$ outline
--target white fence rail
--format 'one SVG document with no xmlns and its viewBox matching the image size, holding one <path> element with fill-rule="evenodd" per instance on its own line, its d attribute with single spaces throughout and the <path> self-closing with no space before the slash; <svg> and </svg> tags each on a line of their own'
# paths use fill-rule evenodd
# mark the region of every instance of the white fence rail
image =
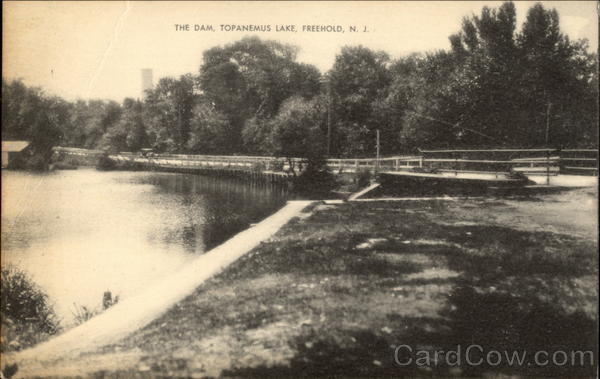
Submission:
<svg viewBox="0 0 600 379">
<path fill-rule="evenodd" d="M 525 174 L 543 174 L 549 176 L 567 172 L 572 173 L 598 174 L 598 150 L 588 149 L 492 149 L 488 150 L 420 150 L 422 155 L 396 156 L 379 158 L 335 159 L 328 159 L 327 164 L 334 173 L 350 173 L 362 170 L 369 170 L 378 172 L 412 170 L 417 168 L 446 172 L 494 173 L 521 172 Z M 122 152 L 109 155 L 112 159 L 122 162 L 135 162 L 164 167 L 202 167 L 209 168 L 213 167 L 237 169 L 250 169 L 276 171 L 288 171 L 292 168 L 302 170 L 304 163 L 301 158 L 281 158 L 265 156 L 240 156 L 161 154 L 149 153 L 145 154 Z M 104 154 L 104 151 L 61 147 L 56 147 L 55 151 L 74 156 L 98 156 Z M 469 158 L 469 155 L 477 155 L 479 158 Z M 510 158 L 514 155 L 526 155 L 516 158 Z M 494 160 L 488 157 L 503 157 Z"/>
</svg>

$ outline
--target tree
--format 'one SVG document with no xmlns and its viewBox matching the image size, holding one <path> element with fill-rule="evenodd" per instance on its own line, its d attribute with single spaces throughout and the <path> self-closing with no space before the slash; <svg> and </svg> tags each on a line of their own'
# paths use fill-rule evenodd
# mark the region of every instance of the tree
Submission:
<svg viewBox="0 0 600 379">
<path fill-rule="evenodd" d="M 27 87 L 19 79 L 7 83 L 3 78 L 2 87 L 2 125 L 3 139 L 26 140 L 31 141 L 31 150 L 34 154 L 42 157 L 47 160 L 50 156 L 52 147 L 62 139 L 63 133 L 60 127 L 61 123 L 66 121 L 68 117 L 68 106 L 62 99 L 45 95 L 40 89 Z"/>
<path fill-rule="evenodd" d="M 216 110 L 228 119 L 231 133 L 228 145 L 229 151 L 233 152 L 245 150 L 243 143 L 242 130 L 249 119 L 268 120 L 276 114 L 282 102 L 293 95 L 300 95 L 309 98 L 315 95 L 319 89 L 319 71 L 312 66 L 295 62 L 297 48 L 273 41 L 263 41 L 256 37 L 247 37 L 224 47 L 216 47 L 204 52 L 202 65 L 200 69 L 200 86 L 209 102 L 213 104 Z"/>
<path fill-rule="evenodd" d="M 549 144 L 555 146 L 575 146 L 582 143 L 582 137 L 597 137 L 597 120 L 598 116 L 597 99 L 597 73 L 596 58 L 587 52 L 587 41 L 582 40 L 574 42 L 560 32 L 559 17 L 555 9 L 547 10 L 539 3 L 530 8 L 521 33 L 518 38 L 518 43 L 522 52 L 521 65 L 526 74 L 521 79 L 521 98 L 526 106 L 523 110 L 523 114 L 531 125 L 530 138 L 537 145 L 546 145 L 546 124 L 548 120 L 553 127 L 548 136 Z M 588 139 L 585 143 L 589 145 L 597 144 Z"/>
<path fill-rule="evenodd" d="M 273 144 L 272 153 L 276 156 L 303 158 L 309 158 L 315 156 L 322 156 L 326 150 L 324 127 L 326 120 L 326 110 L 322 99 L 317 99 L 310 101 L 304 99 L 300 97 L 292 97 L 284 102 L 281 107 L 280 112 L 275 116 L 271 122 L 272 133 L 271 138 Z"/>
<path fill-rule="evenodd" d="M 404 105 L 401 139 L 403 144 L 432 147 L 495 147 L 499 146 L 524 147 L 546 146 L 546 121 L 551 125 L 548 142 L 552 147 L 589 145 L 590 137 L 597 135 L 596 122 L 598 116 L 597 101 L 597 73 L 594 59 L 588 52 L 585 41 L 572 42 L 560 32 L 558 15 L 555 10 L 547 11 L 540 3 L 530 9 L 521 32 L 517 34 L 515 6 L 509 1 L 495 9 L 484 7 L 480 15 L 464 18 L 461 31 L 450 37 L 452 51 L 429 54 L 416 65 L 416 73 L 407 80 L 398 79 L 401 74 L 394 72 L 394 80 L 390 91 L 388 108 L 396 109 L 399 116 Z M 588 142 L 580 141 L 583 136 Z M 402 98 L 409 98 L 404 104 Z"/>
<path fill-rule="evenodd" d="M 252 117 L 245 122 L 242 132 L 242 138 L 246 151 L 251 154 L 266 155 L 271 154 L 274 150 L 272 138 L 272 131 L 273 125 L 271 119 L 265 119 L 257 117 Z"/>
<path fill-rule="evenodd" d="M 385 105 L 387 113 L 397 125 L 393 130 L 393 140 L 398 146 L 395 152 L 414 153 L 418 147 L 450 147 L 455 146 L 462 136 L 461 129 L 455 126 L 460 119 L 461 113 L 461 105 L 466 103 L 467 93 L 454 90 L 460 78 L 459 72 L 455 71 L 456 61 L 452 55 L 444 51 L 438 51 L 424 56 L 415 55 L 404 61 L 398 61 L 391 67 L 394 77 Z M 389 137 L 382 140 L 387 141 Z"/>
<path fill-rule="evenodd" d="M 122 110 L 120 105 L 114 101 L 91 100 L 89 101 L 78 100 L 73 103 L 66 103 L 68 108 L 68 119 L 60 123 L 65 138 L 60 143 L 66 146 L 92 149 L 96 149 L 100 146 L 102 138 L 107 131 L 117 123 L 121 116 Z"/>
<path fill-rule="evenodd" d="M 70 105 L 70 116 L 69 123 L 64 125 L 63 129 L 64 135 L 63 142 L 65 146 L 76 147 L 82 148 L 86 147 L 86 141 L 89 134 L 88 130 L 88 126 L 91 122 L 90 110 L 86 102 L 82 100 L 78 100 Z"/>
<path fill-rule="evenodd" d="M 376 117 L 376 103 L 386 96 L 386 92 L 391 79 L 387 66 L 389 58 L 385 52 L 375 52 L 362 46 L 354 47 L 345 46 L 336 57 L 334 65 L 329 74 L 331 89 L 334 100 L 333 108 L 335 124 L 335 132 L 332 145 L 332 149 L 335 153 L 348 156 L 365 155 L 372 155 L 374 151 L 374 130 L 383 127 L 382 120 Z"/>
<path fill-rule="evenodd" d="M 190 137 L 187 143 L 187 148 L 190 152 L 198 154 L 223 154 L 228 153 L 226 148 L 231 130 L 231 126 L 228 119 L 221 113 L 217 111 L 213 105 L 205 101 L 199 101 L 194 107 L 192 111 L 192 117 L 190 121 Z"/>
<path fill-rule="evenodd" d="M 322 96 L 307 100 L 298 96 L 287 99 L 282 105 L 278 114 L 270 123 L 272 130 L 270 140 L 272 144 L 272 155 L 286 157 L 295 177 L 294 184 L 295 190 L 301 193 L 322 196 L 334 187 L 335 181 L 326 163 L 325 155 L 326 151 L 326 108 Z M 294 162 L 291 158 L 302 158 L 302 168 L 294 166 Z M 298 177 L 296 169 L 301 173 Z"/>
<path fill-rule="evenodd" d="M 151 141 L 157 150 L 172 152 L 184 152 L 189 138 L 192 110 L 197 99 L 195 91 L 195 78 L 190 74 L 186 74 L 177 79 L 168 77 L 160 79 L 155 88 L 148 91 L 144 106 L 146 120 Z"/>
<path fill-rule="evenodd" d="M 148 140 L 143 111 L 143 103 L 127 98 L 124 102 L 122 113 L 118 122 L 109 128 L 104 135 L 100 146 L 105 149 L 112 150 L 116 152 L 125 151 L 136 151 L 148 145 Z"/>
<path fill-rule="evenodd" d="M 519 102 L 517 92 L 519 71 L 517 71 L 519 54 L 515 39 L 516 27 L 516 11 L 513 2 L 506 2 L 496 9 L 484 7 L 480 15 L 464 19 L 462 30 L 456 35 L 451 36 L 452 56 L 454 69 L 447 83 L 449 93 L 457 97 L 454 114 L 441 114 L 441 118 L 457 125 L 455 143 L 466 145 L 490 146 L 508 144 L 520 139 L 515 137 L 519 134 L 517 119 Z"/>
</svg>

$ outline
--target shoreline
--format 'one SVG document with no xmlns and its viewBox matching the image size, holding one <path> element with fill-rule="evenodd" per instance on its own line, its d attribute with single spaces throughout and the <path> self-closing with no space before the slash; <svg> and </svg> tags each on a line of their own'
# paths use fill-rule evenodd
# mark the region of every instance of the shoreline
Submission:
<svg viewBox="0 0 600 379">
<path fill-rule="evenodd" d="M 102 374 L 109 377 L 152 376 L 215 377 L 219 376 L 250 377 L 307 375 L 311 376 L 466 375 L 560 375 L 594 376 L 595 367 L 511 366 L 452 367 L 447 365 L 399 366 L 394 360 L 394 347 L 403 344 L 428 351 L 445 350 L 480 342 L 485 349 L 540 350 L 549 348 L 538 338 L 545 329 L 565 350 L 594 350 L 597 289 L 597 237 L 594 232 L 595 190 L 586 189 L 557 194 L 544 194 L 532 199 L 476 198 L 458 202 L 445 199 L 423 199 L 396 202 L 384 201 L 322 203 L 288 223 L 276 235 L 204 283 L 149 324 L 117 342 L 74 358 L 59 360 L 46 367 L 44 373 L 65 376 Z M 22 366 L 20 374 L 31 377 L 41 373 L 33 367 Z M 571 218 L 580 220 L 577 225 L 570 222 Z M 540 200 L 548 205 L 540 210 Z"/>
<path fill-rule="evenodd" d="M 312 203 L 310 201 L 289 201 L 283 208 L 255 225 L 237 234 L 225 242 L 199 257 L 179 272 L 153 285 L 134 297 L 124 300 L 97 316 L 84 323 L 34 347 L 15 353 L 6 354 L 4 359 L 25 366 L 45 363 L 57 359 L 61 359 L 101 347 L 143 327 L 188 295 L 206 280 L 220 271 L 270 237 L 291 219 Z"/>
</svg>

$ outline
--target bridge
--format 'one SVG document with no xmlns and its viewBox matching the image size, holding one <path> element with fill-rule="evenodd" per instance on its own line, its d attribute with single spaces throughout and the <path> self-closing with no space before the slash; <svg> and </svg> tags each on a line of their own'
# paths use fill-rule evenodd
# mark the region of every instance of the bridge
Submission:
<svg viewBox="0 0 600 379">
<path fill-rule="evenodd" d="M 587 176 L 589 181 L 598 175 L 598 149 L 561 149 L 541 148 L 539 149 L 485 149 L 463 150 L 419 150 L 419 155 L 404 155 L 375 158 L 326 159 L 327 165 L 334 174 L 354 173 L 363 170 L 381 174 L 388 174 L 408 172 L 434 172 L 443 175 L 497 179 L 520 172 L 540 184 L 551 184 L 555 176 Z M 169 171 L 200 172 L 214 171 L 236 173 L 251 173 L 265 175 L 272 179 L 285 178 L 291 175 L 291 171 L 302 172 L 306 162 L 299 158 L 287 158 L 264 156 L 243 156 L 167 154 L 122 152 L 117 154 L 108 154 L 109 158 L 121 165 L 136 165 L 143 168 Z M 54 151 L 66 160 L 83 158 L 90 162 L 107 153 L 100 150 L 93 150 L 64 147 L 55 147 Z"/>
</svg>

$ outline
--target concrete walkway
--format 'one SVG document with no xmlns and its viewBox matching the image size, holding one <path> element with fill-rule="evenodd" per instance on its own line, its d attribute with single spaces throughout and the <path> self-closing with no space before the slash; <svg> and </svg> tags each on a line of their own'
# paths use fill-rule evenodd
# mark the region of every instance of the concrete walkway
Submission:
<svg viewBox="0 0 600 379">
<path fill-rule="evenodd" d="M 72 356 L 101 347 L 114 342 L 143 327 L 164 313 L 172 306 L 192 293 L 198 286 L 273 235 L 292 218 L 296 216 L 312 202 L 310 201 L 291 201 L 279 211 L 252 227 L 238 234 L 221 245 L 202 255 L 175 274 L 154 284 L 138 295 L 124 300 L 101 314 L 78 326 L 46 342 L 24 351 L 3 357 L 3 364 L 17 363 L 20 367 L 27 366 L 43 366 L 42 362 Z"/>
<path fill-rule="evenodd" d="M 380 183 L 374 183 L 358 192 L 354 193 L 353 194 L 349 196 L 348 200 L 351 201 L 359 199 L 361 197 L 367 193 L 379 187 L 380 185 Z"/>
</svg>

